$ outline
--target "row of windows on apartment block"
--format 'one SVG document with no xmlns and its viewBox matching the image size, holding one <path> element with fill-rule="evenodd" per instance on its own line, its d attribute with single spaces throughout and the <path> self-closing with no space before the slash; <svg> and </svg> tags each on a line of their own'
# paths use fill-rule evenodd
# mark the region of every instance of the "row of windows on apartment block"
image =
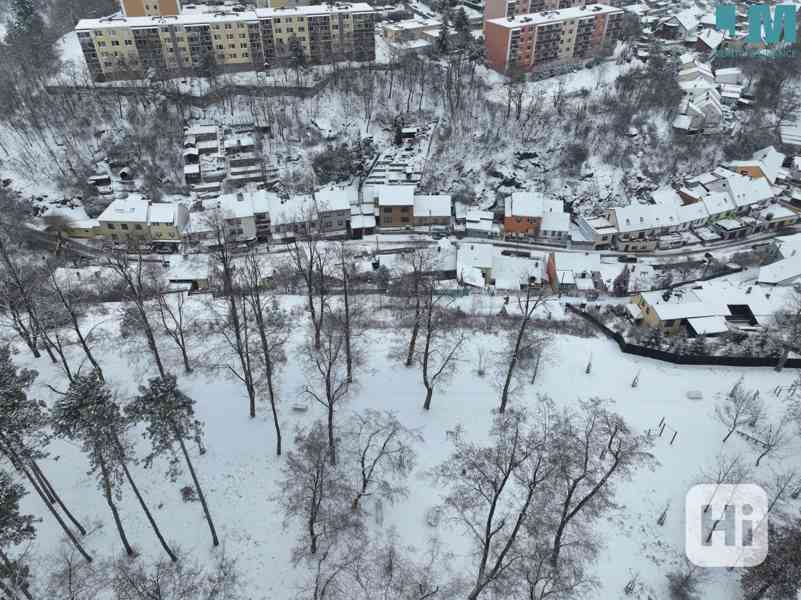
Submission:
<svg viewBox="0 0 801 600">
<path fill-rule="evenodd" d="M 299 24 L 303 24 L 310 20 L 315 21 L 319 21 L 321 24 L 328 21 L 329 17 L 314 18 L 316 17 L 302 17 L 285 17 L 285 22 L 291 25 L 293 21 Z M 219 24 L 200 26 L 215 30 L 229 30 L 243 28 L 248 28 L 248 24 L 233 24 L 229 23 L 222 25 Z M 115 37 L 119 35 L 125 36 L 128 31 L 124 30 L 109 29 L 111 30 L 96 30 L 91 33 L 96 37 L 100 37 L 104 36 Z M 163 33 L 168 33 L 178 31 L 175 26 L 157 28 Z M 370 21 L 371 17 L 367 14 L 354 17 L 354 21 Z M 282 18 L 277 17 L 269 21 L 273 24 L 282 23 Z M 349 20 L 352 15 L 342 15 L 342 19 Z M 253 24 L 249 26 L 255 30 L 259 25 Z M 338 23 L 333 23 L 332 27 L 338 27 Z"/>
</svg>

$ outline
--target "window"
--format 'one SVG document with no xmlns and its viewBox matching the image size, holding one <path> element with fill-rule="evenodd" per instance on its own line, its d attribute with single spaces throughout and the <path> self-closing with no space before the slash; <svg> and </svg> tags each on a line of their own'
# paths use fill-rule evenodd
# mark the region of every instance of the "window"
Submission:
<svg viewBox="0 0 801 600">
<path fill-rule="evenodd" d="M 410 220 L 408 216 L 404 216 L 401 218 L 401 222 L 404 223 L 409 223 Z"/>
<path fill-rule="evenodd" d="M 248 44 L 246 43 L 242 43 L 241 42 L 240 47 L 246 49 L 248 48 Z"/>
<path fill-rule="evenodd" d="M 232 26 L 231 24 L 225 24 L 225 29 L 229 30 L 233 27 Z"/>
<path fill-rule="evenodd" d="M 115 228 L 114 224 L 109 223 L 107 227 L 109 228 L 107 229 L 114 230 Z"/>
<path fill-rule="evenodd" d="M 122 224 L 121 225 L 121 229 L 124 230 L 128 230 L 128 225 L 124 223 Z"/>
<path fill-rule="evenodd" d="M 383 220 L 384 224 L 389 224 L 392 222 L 392 218 L 391 215 L 385 215 Z"/>
<path fill-rule="evenodd" d="M 410 209 L 408 206 L 405 206 L 401 208 L 401 212 L 404 213 L 408 213 Z"/>
<path fill-rule="evenodd" d="M 142 230 L 142 225 L 140 224 L 136 224 L 135 227 L 136 230 Z"/>
<path fill-rule="evenodd" d="M 247 38 L 247 34 L 243 33 L 240 33 L 239 36 L 239 38 L 243 38 L 241 39 Z"/>
<path fill-rule="evenodd" d="M 235 49 L 236 47 L 236 45 L 234 44 L 229 44 L 229 48 L 231 49 Z"/>
<path fill-rule="evenodd" d="M 131 46 L 133 44 L 132 40 L 128 39 L 125 40 L 125 45 L 127 46 Z"/>
<path fill-rule="evenodd" d="M 120 42 L 116 40 L 113 40 L 111 43 L 112 46 L 120 46 Z"/>
<path fill-rule="evenodd" d="M 230 40 L 234 39 L 234 35 L 232 34 L 227 34 L 226 38 Z"/>
</svg>

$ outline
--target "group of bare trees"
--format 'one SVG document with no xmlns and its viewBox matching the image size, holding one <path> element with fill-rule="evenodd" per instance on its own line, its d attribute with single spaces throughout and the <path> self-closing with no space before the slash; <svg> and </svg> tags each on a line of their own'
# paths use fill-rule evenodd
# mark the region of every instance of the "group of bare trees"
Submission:
<svg viewBox="0 0 801 600">
<path fill-rule="evenodd" d="M 293 562 L 308 566 L 309 577 L 306 583 L 309 597 L 318 600 L 345 598 L 374 598 L 379 589 L 389 590 L 399 586 L 404 590 L 412 590 L 416 581 L 403 581 L 406 575 L 426 581 L 425 569 L 396 547 L 392 551 L 397 557 L 397 566 L 389 565 L 389 571 L 383 574 L 372 572 L 376 555 L 390 551 L 369 533 L 367 519 L 370 515 L 380 524 L 384 503 L 393 503 L 407 494 L 406 479 L 415 465 L 415 444 L 422 440 L 418 432 L 405 428 L 393 413 L 369 410 L 352 416 L 353 426 L 341 432 L 339 443 L 341 457 L 333 463 L 328 428 L 321 420 L 298 433 L 294 449 L 289 451 L 284 464 L 278 499 L 284 510 L 286 523 L 297 523 L 301 532 L 294 546 Z M 397 598 L 419 598 L 404 591 Z M 398 580 L 393 576 L 396 567 Z"/>
<path fill-rule="evenodd" d="M 550 400 L 542 398 L 532 413 L 517 408 L 497 413 L 489 442 L 481 444 L 456 437 L 452 456 L 435 470 L 435 480 L 448 491 L 442 508 L 459 523 L 471 539 L 474 551 L 473 573 L 465 579 L 466 597 L 472 600 L 504 593 L 513 589 L 523 590 L 526 598 L 573 598 L 593 589 L 598 584 L 585 569 L 597 556 L 598 542 L 593 533 L 593 525 L 612 507 L 616 484 L 632 475 L 637 468 L 654 463 L 647 437 L 634 433 L 621 418 L 600 400 L 584 401 L 575 409 L 555 410 Z"/>
</svg>

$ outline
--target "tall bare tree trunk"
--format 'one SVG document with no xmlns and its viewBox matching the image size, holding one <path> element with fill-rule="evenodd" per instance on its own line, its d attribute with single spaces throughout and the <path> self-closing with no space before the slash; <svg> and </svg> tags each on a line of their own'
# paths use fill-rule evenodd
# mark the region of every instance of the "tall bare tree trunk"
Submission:
<svg viewBox="0 0 801 600">
<path fill-rule="evenodd" d="M 182 437 L 177 430 L 173 430 L 179 443 L 190 473 L 199 498 L 211 533 L 214 548 L 219 545 L 219 542 L 216 531 L 206 500 L 184 442 Z"/>
<path fill-rule="evenodd" d="M 111 510 L 116 527 L 127 555 L 131 556 L 135 554 L 129 543 L 123 526 L 115 503 L 113 497 L 113 493 L 106 464 L 102 457 L 99 461 L 103 483 L 104 492 L 107 504 Z"/>
<path fill-rule="evenodd" d="M 149 509 L 139 491 L 138 487 L 135 483 L 130 473 L 125 460 L 120 461 L 126 477 L 134 492 L 136 497 L 161 545 L 173 563 L 177 561 L 177 557 L 171 549 L 165 540 Z M 118 449 L 122 452 L 121 446 L 118 441 Z"/>
</svg>

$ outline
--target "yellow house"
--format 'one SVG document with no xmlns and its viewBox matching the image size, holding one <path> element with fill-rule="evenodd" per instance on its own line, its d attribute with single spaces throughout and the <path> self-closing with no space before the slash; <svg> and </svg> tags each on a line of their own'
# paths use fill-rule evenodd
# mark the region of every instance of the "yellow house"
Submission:
<svg viewBox="0 0 801 600">
<path fill-rule="evenodd" d="M 99 221 L 96 219 L 90 219 L 84 220 L 69 221 L 63 229 L 63 235 L 67 237 L 74 238 L 91 239 L 97 236 L 100 230 Z"/>
<path fill-rule="evenodd" d="M 150 205 L 149 219 L 148 223 L 149 227 L 150 238 L 154 241 L 180 241 L 184 229 L 188 220 L 188 212 L 185 206 L 181 204 L 165 203 L 155 203 Z"/>
<path fill-rule="evenodd" d="M 99 224 L 99 235 L 113 242 L 124 242 L 148 240 L 150 236 L 148 227 L 149 217 L 149 202 L 141 197 L 132 195 L 124 199 L 118 199 L 113 201 L 98 218 Z"/>
<path fill-rule="evenodd" d="M 727 305 L 721 301 L 713 301 L 703 300 L 689 290 L 683 289 L 679 292 L 670 290 L 649 292 L 642 292 L 632 298 L 632 303 L 639 307 L 643 326 L 660 329 L 664 334 L 669 335 L 680 333 L 686 326 L 696 332 L 719 333 L 726 330 L 725 320 L 732 315 Z"/>
</svg>

